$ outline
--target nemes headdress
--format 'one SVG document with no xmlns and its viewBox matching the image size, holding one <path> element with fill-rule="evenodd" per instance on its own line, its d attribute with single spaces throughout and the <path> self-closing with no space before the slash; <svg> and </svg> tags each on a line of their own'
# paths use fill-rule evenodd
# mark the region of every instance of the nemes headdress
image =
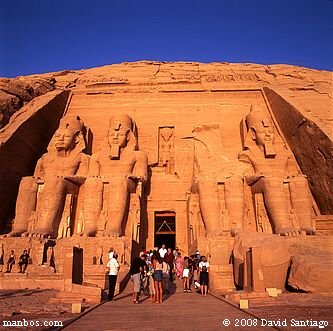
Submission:
<svg viewBox="0 0 333 331">
<path fill-rule="evenodd" d="M 131 138 L 129 144 L 133 146 L 135 150 L 137 147 L 137 129 L 136 124 L 131 117 L 126 114 L 117 114 L 113 116 L 112 116 L 109 121 L 109 130 L 123 130 L 130 131 L 131 135 L 130 133 Z"/>
<path fill-rule="evenodd" d="M 250 112 L 246 117 L 246 121 L 248 130 L 252 127 L 256 128 L 261 127 L 263 127 L 272 126 L 272 122 L 271 119 L 266 116 L 260 107 L 252 105 L 251 106 Z"/>
<path fill-rule="evenodd" d="M 80 117 L 77 115 L 75 116 L 67 116 L 63 118 L 60 122 L 59 128 L 69 129 L 73 131 L 74 133 L 81 132 L 84 134 L 85 129 L 84 124 Z"/>
<path fill-rule="evenodd" d="M 61 129 L 67 129 L 72 131 L 75 138 L 75 145 L 76 145 L 75 149 L 79 151 L 85 150 L 86 146 L 86 127 L 85 127 L 83 122 L 80 117 L 81 116 L 75 115 L 64 116 L 60 121 L 60 124 L 58 130 Z M 53 147 L 53 139 L 52 139 L 50 144 L 48 150 Z"/>
</svg>

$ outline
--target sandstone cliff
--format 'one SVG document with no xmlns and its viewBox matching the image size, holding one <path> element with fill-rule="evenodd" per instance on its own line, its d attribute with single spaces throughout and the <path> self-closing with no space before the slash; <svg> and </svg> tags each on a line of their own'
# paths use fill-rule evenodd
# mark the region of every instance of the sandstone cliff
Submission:
<svg viewBox="0 0 333 331">
<path fill-rule="evenodd" d="M 38 96 L 42 95 L 50 91 L 54 90 L 54 85 L 55 81 L 53 78 L 49 78 L 45 79 L 37 77 L 32 78 L 26 77 L 21 77 L 12 79 L 8 78 L 0 78 L 0 129 L 7 124 L 11 116 L 23 106 L 29 102 L 34 98 Z"/>
<path fill-rule="evenodd" d="M 0 78 L 0 142 L 3 146 L 0 161 L 4 180 L 8 180 L 9 168 L 16 169 L 13 173 L 17 186 L 21 177 L 32 173 L 36 161 L 44 151 L 50 138 L 53 134 L 59 120 L 70 101 L 71 96 L 69 92 L 83 97 L 72 106 L 78 111 L 87 106 L 93 111 L 109 104 L 109 100 L 101 105 L 85 104 L 94 100 L 88 96 L 104 95 L 106 101 L 110 95 L 115 102 L 112 106 L 117 106 L 118 99 L 131 95 L 130 101 L 122 101 L 125 108 L 134 111 L 137 102 L 142 103 L 146 113 L 151 109 L 148 95 L 172 93 L 176 93 L 179 97 L 175 97 L 172 106 L 182 113 L 187 101 L 182 99 L 182 92 L 204 92 L 208 94 L 212 92 L 237 91 L 262 90 L 266 101 L 270 106 L 288 144 L 292 150 L 303 173 L 307 175 L 312 192 L 321 214 L 333 214 L 333 164 L 332 159 L 333 137 L 332 72 L 287 65 L 272 65 L 219 63 L 169 62 L 140 61 L 131 63 L 125 63 L 81 70 L 71 70 L 20 77 L 14 79 Z M 28 165 L 22 171 L 21 160 L 15 167 L 13 159 L 7 164 L 4 155 L 13 155 L 13 146 L 22 146 L 22 136 L 17 128 L 24 129 L 24 143 L 35 151 Z M 159 98 L 157 108 L 162 111 L 163 102 Z M 43 115 L 36 119 L 33 114 L 41 111 Z M 16 112 L 10 121 L 11 125 L 6 125 L 11 115 Z M 66 94 L 54 96 L 64 90 Z M 34 130 L 34 135 L 28 135 L 29 131 Z M 4 196 L 8 196 L 8 190 L 3 192 Z M 59 101 L 61 112 L 56 106 Z M 42 130 L 32 129 L 43 126 Z M 18 152 L 16 159 L 23 153 Z M 42 140 L 37 136 L 43 134 Z M 13 189 L 12 196 L 16 194 Z M 34 137 L 30 142 L 29 137 Z M 32 127 L 31 118 L 34 122 Z M 43 104 L 41 109 L 39 103 Z M 44 142 L 39 146 L 40 141 Z"/>
<path fill-rule="evenodd" d="M 319 126 L 332 141 L 333 137 L 333 107 L 332 103 L 333 83 L 332 72 L 288 65 L 272 65 L 220 63 L 168 62 L 139 61 L 141 62 L 124 63 L 82 70 L 65 70 L 65 71 L 20 77 L 17 80 L 32 84 L 28 81 L 38 82 L 51 90 L 52 86 L 50 82 L 54 82 L 54 87 L 61 89 L 65 88 L 72 89 L 83 88 L 87 86 L 104 87 L 129 85 L 138 88 L 143 85 L 149 85 L 153 88 L 157 86 L 163 86 L 172 84 L 183 85 L 200 85 L 203 89 L 212 85 L 240 87 L 249 86 L 258 86 L 271 88 L 302 113 L 304 117 Z"/>
</svg>

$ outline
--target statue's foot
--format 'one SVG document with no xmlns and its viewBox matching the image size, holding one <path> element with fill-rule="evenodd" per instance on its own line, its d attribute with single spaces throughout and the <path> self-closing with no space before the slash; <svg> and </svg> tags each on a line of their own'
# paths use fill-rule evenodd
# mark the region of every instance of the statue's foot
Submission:
<svg viewBox="0 0 333 331">
<path fill-rule="evenodd" d="M 219 229 L 218 229 L 211 231 L 206 234 L 206 237 L 210 238 L 223 235 L 223 231 Z"/>
<path fill-rule="evenodd" d="M 233 238 L 235 236 L 241 231 L 241 229 L 234 227 L 233 229 L 232 227 L 230 231 Z"/>
<path fill-rule="evenodd" d="M 51 233 L 51 231 L 47 229 L 42 228 L 38 228 L 33 231 L 32 237 L 39 238 L 46 238 L 50 237 Z"/>
<path fill-rule="evenodd" d="M 292 227 L 283 227 L 285 228 L 277 229 L 276 230 L 276 234 L 278 234 L 282 236 L 299 236 L 301 232 L 300 230 Z"/>
<path fill-rule="evenodd" d="M 303 231 L 305 231 L 306 234 L 309 235 L 315 235 L 316 231 L 314 228 L 310 227 L 301 227 L 302 232 Z"/>
<path fill-rule="evenodd" d="M 25 230 L 14 230 L 10 232 L 10 233 L 2 235 L 1 238 L 10 237 L 18 237 L 22 235 L 23 232 L 24 234 Z"/>
<path fill-rule="evenodd" d="M 121 236 L 119 232 L 114 231 L 110 230 L 106 230 L 105 232 L 104 230 L 104 236 L 107 237 L 119 237 Z"/>
<path fill-rule="evenodd" d="M 84 238 L 90 237 L 94 237 L 96 233 L 96 231 L 94 230 L 86 230 L 82 232 L 79 235 Z"/>
</svg>

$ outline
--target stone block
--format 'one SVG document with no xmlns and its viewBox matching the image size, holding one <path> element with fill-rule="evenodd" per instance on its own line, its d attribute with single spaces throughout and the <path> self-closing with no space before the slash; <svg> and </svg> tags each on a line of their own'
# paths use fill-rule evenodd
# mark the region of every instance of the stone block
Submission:
<svg viewBox="0 0 333 331">
<path fill-rule="evenodd" d="M 72 306 L 72 314 L 80 314 L 82 309 L 81 303 L 73 303 Z"/>
<path fill-rule="evenodd" d="M 276 297 L 278 296 L 278 292 L 277 288 L 266 288 L 266 290 L 270 297 Z"/>
<path fill-rule="evenodd" d="M 239 302 L 240 309 L 248 309 L 249 307 L 249 301 L 244 299 L 240 299 L 240 304 Z"/>
</svg>

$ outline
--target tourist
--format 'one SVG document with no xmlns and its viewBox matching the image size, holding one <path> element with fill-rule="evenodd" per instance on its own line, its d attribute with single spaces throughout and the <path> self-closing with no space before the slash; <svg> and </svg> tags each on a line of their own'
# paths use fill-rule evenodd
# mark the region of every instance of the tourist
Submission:
<svg viewBox="0 0 333 331">
<path fill-rule="evenodd" d="M 12 267 L 15 263 L 15 257 L 14 250 L 11 250 L 11 253 L 7 262 L 7 269 L 6 273 L 10 273 L 12 269 Z"/>
<path fill-rule="evenodd" d="M 195 255 L 191 255 L 189 258 L 189 274 L 188 287 L 190 293 L 191 291 L 191 287 L 193 280 L 194 276 L 195 264 Z"/>
<path fill-rule="evenodd" d="M 25 273 L 25 271 L 27 267 L 29 258 L 29 254 L 28 254 L 27 250 L 24 250 L 22 255 L 20 256 L 19 265 L 20 270 L 19 273 Z"/>
<path fill-rule="evenodd" d="M 111 247 L 110 248 L 108 255 L 109 260 L 111 260 L 113 257 L 114 253 L 114 249 L 115 248 Z"/>
<path fill-rule="evenodd" d="M 154 274 L 155 297 L 155 303 L 162 303 L 163 291 L 163 287 L 162 283 L 163 279 L 163 260 L 160 255 L 158 255 L 156 256 L 158 257 L 153 260 Z"/>
<path fill-rule="evenodd" d="M 139 255 L 139 256 L 146 255 L 147 255 L 147 252 L 145 248 L 143 247 L 142 247 L 140 252 Z"/>
<path fill-rule="evenodd" d="M 113 254 L 113 256 L 109 261 L 107 264 L 107 268 L 109 269 L 109 288 L 108 301 L 112 301 L 113 300 L 116 284 L 116 283 L 118 272 L 120 268 L 119 264 L 117 260 L 118 256 L 117 254 Z"/>
<path fill-rule="evenodd" d="M 162 244 L 162 247 L 158 250 L 160 251 L 158 251 L 161 258 L 164 259 L 165 254 L 167 253 L 167 248 L 166 250 L 165 244 Z"/>
<path fill-rule="evenodd" d="M 146 255 L 144 254 L 134 259 L 131 265 L 130 270 L 131 279 L 133 283 L 133 303 L 138 304 L 140 303 L 139 300 L 140 291 L 141 287 L 141 274 L 147 267 L 145 260 L 146 262 Z"/>
<path fill-rule="evenodd" d="M 153 259 L 155 258 L 155 254 L 153 254 L 152 250 L 151 250 L 147 258 L 146 265 L 147 263 L 147 269 L 148 285 L 148 289 L 151 301 L 153 304 L 155 301 L 155 288 L 153 276 L 154 271 L 153 268 Z"/>
<path fill-rule="evenodd" d="M 170 275 L 170 268 L 169 264 L 164 261 L 163 261 L 162 265 L 163 279 L 163 286 L 164 292 L 168 294 L 170 293 L 169 289 Z"/>
<path fill-rule="evenodd" d="M 180 252 L 176 253 L 178 254 L 176 260 L 175 259 L 176 274 L 179 280 L 182 280 L 183 270 L 183 263 L 184 261 L 182 257 Z"/>
<path fill-rule="evenodd" d="M 174 260 L 175 261 L 178 255 L 179 250 L 178 247 L 177 248 L 173 250 Z"/>
<path fill-rule="evenodd" d="M 189 259 L 186 255 L 184 258 L 183 265 L 183 291 L 186 292 L 191 292 L 190 288 L 189 287 L 190 268 L 189 262 Z"/>
<path fill-rule="evenodd" d="M 204 255 L 201 257 L 201 261 L 199 264 L 199 270 L 200 286 L 201 296 L 207 296 L 209 279 L 209 273 L 208 275 L 209 269 L 209 263 Z"/>
<path fill-rule="evenodd" d="M 169 278 L 171 282 L 173 281 L 173 277 L 174 261 L 174 256 L 170 247 L 169 249 L 168 247 L 167 252 L 164 257 L 164 261 L 169 265 Z"/>
<path fill-rule="evenodd" d="M 0 255 L 0 272 L 2 272 L 4 263 L 4 253 L 3 244 L 1 244 Z"/>
<path fill-rule="evenodd" d="M 197 254 L 192 256 L 193 258 L 192 268 L 193 272 L 193 280 L 192 280 L 196 289 L 200 288 L 199 277 L 199 261 L 198 256 Z"/>
</svg>

